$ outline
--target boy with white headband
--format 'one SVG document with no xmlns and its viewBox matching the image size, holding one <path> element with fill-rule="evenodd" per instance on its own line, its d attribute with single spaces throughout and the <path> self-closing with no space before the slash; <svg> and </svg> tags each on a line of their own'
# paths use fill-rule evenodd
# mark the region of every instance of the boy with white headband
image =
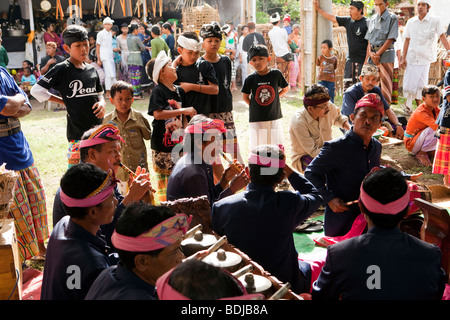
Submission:
<svg viewBox="0 0 450 320">
<path fill-rule="evenodd" d="M 149 104 L 148 114 L 154 117 L 152 124 L 153 127 L 151 141 L 152 156 L 154 171 L 156 172 L 158 184 L 157 193 L 159 201 L 166 201 L 166 191 L 168 179 L 174 165 L 171 153 L 174 146 L 182 141 L 183 135 L 180 130 L 182 126 L 182 115 L 191 117 L 196 114 L 196 110 L 192 107 L 190 107 L 183 88 L 173 84 L 177 79 L 177 73 L 165 51 L 161 51 L 155 59 L 150 60 L 146 67 L 146 71 L 149 77 L 154 81 L 156 85 L 152 92 Z"/>
<path fill-rule="evenodd" d="M 68 169 L 61 180 L 61 199 L 68 215 L 62 218 L 54 228 L 48 243 L 46 259 L 44 269 L 41 296 L 41 300 L 83 300 L 93 282 L 100 272 L 114 263 L 109 256 L 109 248 L 103 238 L 100 226 L 111 223 L 114 217 L 117 201 L 113 194 L 116 181 L 112 170 L 108 173 L 93 164 L 81 163 Z"/>
<path fill-rule="evenodd" d="M 300 174 L 291 169 L 285 162 L 285 154 L 282 147 L 274 145 L 261 145 L 252 150 L 248 160 L 249 164 L 249 174 L 251 181 L 245 191 L 228 197 L 216 202 L 212 208 L 212 227 L 218 234 L 227 236 L 229 243 L 243 251 L 266 270 L 283 282 L 289 282 L 292 286 L 292 290 L 297 293 L 309 292 L 311 284 L 311 268 L 307 262 L 299 261 L 293 238 L 293 230 L 317 210 L 323 200 L 316 188 Z M 295 191 L 274 191 L 275 187 L 282 181 L 284 177 L 287 177 Z"/>
<path fill-rule="evenodd" d="M 208 116 L 211 111 L 211 103 L 212 95 L 217 95 L 219 91 L 218 82 L 215 71 L 211 63 L 205 60 L 198 59 L 200 50 L 202 49 L 202 42 L 195 32 L 186 31 L 177 38 L 179 56 L 172 64 L 177 70 L 178 79 L 176 83 L 185 90 L 189 104 L 195 108 L 198 114 L 202 114 Z"/>
<path fill-rule="evenodd" d="M 441 300 L 444 289 L 446 276 L 444 271 L 441 267 L 441 251 L 436 245 L 424 242 L 406 233 L 401 232 L 398 226 L 400 222 L 407 213 L 409 208 L 410 192 L 404 177 L 401 173 L 393 168 L 378 168 L 368 174 L 361 185 L 361 195 L 359 201 L 359 205 L 368 223 L 368 233 L 328 246 L 326 262 L 318 279 L 313 285 L 312 298 L 326 300 L 351 299 L 368 300 Z"/>
<path fill-rule="evenodd" d="M 142 203 L 135 203 L 127 208 L 117 223 L 112 239 L 114 245 L 118 252 L 120 260 L 118 264 L 103 271 L 95 281 L 87 295 L 85 300 L 157 300 L 155 284 L 159 277 L 182 262 L 184 255 L 180 249 L 181 241 L 189 226 L 190 218 L 183 214 L 174 214 L 172 210 L 166 207 L 153 206 Z"/>
</svg>

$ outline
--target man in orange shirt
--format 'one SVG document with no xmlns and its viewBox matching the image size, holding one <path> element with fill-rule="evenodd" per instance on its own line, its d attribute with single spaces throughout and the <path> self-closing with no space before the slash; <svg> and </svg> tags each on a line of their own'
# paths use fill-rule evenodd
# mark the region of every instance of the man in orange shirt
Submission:
<svg viewBox="0 0 450 320">
<path fill-rule="evenodd" d="M 440 111 L 439 105 L 441 95 L 438 87 L 433 85 L 427 85 L 422 91 L 423 102 L 412 114 L 407 125 L 404 137 L 404 142 L 407 150 L 414 154 L 420 163 L 425 166 L 431 166 L 430 156 L 433 160 L 438 139 L 434 136 L 438 126 L 436 123 L 436 119 Z"/>
</svg>

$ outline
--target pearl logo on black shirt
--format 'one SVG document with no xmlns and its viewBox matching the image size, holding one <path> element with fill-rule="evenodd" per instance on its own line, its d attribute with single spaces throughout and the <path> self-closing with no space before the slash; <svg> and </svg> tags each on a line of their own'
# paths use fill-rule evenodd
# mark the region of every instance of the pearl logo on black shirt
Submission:
<svg viewBox="0 0 450 320">
<path fill-rule="evenodd" d="M 72 89 L 72 95 L 66 97 L 69 98 L 80 98 L 88 96 L 96 95 L 98 94 L 96 90 L 95 86 L 90 88 L 84 88 L 83 86 L 83 82 L 79 80 L 74 80 L 69 84 L 69 88 Z"/>
</svg>

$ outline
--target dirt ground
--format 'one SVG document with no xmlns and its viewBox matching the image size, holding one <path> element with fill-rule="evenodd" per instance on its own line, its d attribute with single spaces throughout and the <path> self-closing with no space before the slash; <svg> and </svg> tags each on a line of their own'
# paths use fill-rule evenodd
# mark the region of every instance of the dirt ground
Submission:
<svg viewBox="0 0 450 320">
<path fill-rule="evenodd" d="M 428 186 L 429 185 L 443 185 L 443 176 L 436 174 L 432 174 L 432 167 L 425 167 L 419 163 L 415 156 L 408 152 L 403 144 L 397 144 L 399 145 L 388 146 L 383 148 L 381 159 L 381 165 L 389 165 L 399 170 L 401 170 L 409 174 L 417 173 L 422 172 L 422 176 L 419 178 L 418 183 Z"/>
</svg>

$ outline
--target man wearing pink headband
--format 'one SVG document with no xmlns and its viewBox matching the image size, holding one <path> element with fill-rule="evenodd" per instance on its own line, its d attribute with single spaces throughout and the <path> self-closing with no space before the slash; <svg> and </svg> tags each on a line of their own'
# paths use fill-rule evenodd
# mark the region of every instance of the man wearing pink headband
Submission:
<svg viewBox="0 0 450 320">
<path fill-rule="evenodd" d="M 244 285 L 235 277 L 225 269 L 197 260 L 190 259 L 167 272 L 157 280 L 158 296 L 161 300 L 257 300 L 263 300 L 265 295 L 258 293 L 248 294 Z"/>
<path fill-rule="evenodd" d="M 184 149 L 185 155 L 178 160 L 175 165 L 169 178 L 167 189 L 167 200 L 173 201 L 182 198 L 194 198 L 206 195 L 211 205 L 217 200 L 235 193 L 245 187 L 249 182 L 242 165 L 235 163 L 229 165 L 222 174 L 220 181 L 216 184 L 214 183 L 213 168 L 212 163 L 220 151 L 222 135 L 226 130 L 223 121 L 216 119 L 212 119 L 202 115 L 195 115 L 185 130 L 186 134 L 184 138 Z"/>
<path fill-rule="evenodd" d="M 120 152 L 121 148 L 120 141 L 123 141 L 117 128 L 111 124 L 106 124 L 92 128 L 84 133 L 80 142 L 80 157 L 82 163 L 90 163 L 106 171 L 112 170 L 116 174 L 121 160 L 121 156 Z M 151 185 L 148 173 L 138 168 L 136 172 L 136 177 L 131 184 L 127 193 L 124 197 L 116 186 L 114 189 L 114 194 L 118 204 L 114 219 L 111 223 L 101 226 L 108 245 L 112 247 L 110 239 L 115 226 L 116 221 L 126 206 L 131 203 L 142 200 L 148 202 L 151 200 L 147 198 Z M 60 189 L 58 189 L 55 195 L 53 210 L 53 225 L 55 226 L 61 218 L 67 214 L 60 198 Z"/>
<path fill-rule="evenodd" d="M 68 169 L 61 179 L 60 197 L 67 215 L 60 220 L 53 230 L 48 243 L 47 253 L 45 262 L 41 294 L 41 300 L 83 300 L 96 276 L 104 269 L 115 263 L 109 256 L 110 250 L 99 227 L 113 222 L 116 207 L 118 202 L 114 196 L 114 189 L 116 182 L 111 169 L 108 173 L 93 164 L 85 163 L 80 163 Z"/>
<path fill-rule="evenodd" d="M 300 174 L 292 170 L 285 162 L 285 154 L 282 146 L 268 145 L 261 145 L 252 150 L 248 160 L 249 164 L 249 173 L 251 180 L 245 191 L 228 197 L 216 202 L 212 208 L 212 227 L 218 234 L 227 236 L 229 243 L 243 251 L 266 270 L 283 282 L 289 282 L 292 286 L 292 290 L 297 293 L 309 292 L 311 281 L 311 270 L 309 264 L 298 260 L 298 254 L 295 248 L 293 238 L 293 230 L 315 212 L 323 201 L 316 188 Z M 275 191 L 275 188 L 286 176 L 295 191 Z"/>
<path fill-rule="evenodd" d="M 415 237 L 401 231 L 398 226 L 400 222 L 408 212 L 410 196 L 409 189 L 402 173 L 392 168 L 383 168 L 369 173 L 360 186 L 361 194 L 359 205 L 368 223 L 368 233 L 335 244 L 327 248 L 327 258 L 320 275 L 313 285 L 312 298 L 326 300 L 350 299 L 369 300 L 438 300 L 442 299 L 446 278 L 445 273 L 441 266 L 441 253 L 439 248 L 435 245 L 424 242 Z"/>
<path fill-rule="evenodd" d="M 384 109 L 382 101 L 379 95 L 372 93 L 360 99 L 356 104 L 354 111 L 350 116 L 353 126 L 346 134 L 334 140 L 326 142 L 320 152 L 307 167 L 305 171 L 305 177 L 315 185 L 324 199 L 325 211 L 324 231 L 326 236 L 343 236 L 349 231 L 356 217 L 361 213 L 356 203 L 348 204 L 359 198 L 361 183 L 366 175 L 375 167 L 379 167 L 382 147 L 380 142 L 372 136 L 381 124 Z M 404 176 L 415 181 L 421 174 Z"/>
<path fill-rule="evenodd" d="M 190 217 L 183 214 L 174 214 L 172 210 L 166 207 L 153 206 L 143 203 L 134 203 L 125 209 L 117 224 L 116 229 L 112 237 L 112 241 L 119 255 L 119 263 L 103 271 L 97 278 L 86 296 L 86 300 L 157 300 L 155 284 L 158 278 L 166 272 L 180 264 L 185 257 L 180 248 L 182 237 L 189 227 Z"/>
</svg>

